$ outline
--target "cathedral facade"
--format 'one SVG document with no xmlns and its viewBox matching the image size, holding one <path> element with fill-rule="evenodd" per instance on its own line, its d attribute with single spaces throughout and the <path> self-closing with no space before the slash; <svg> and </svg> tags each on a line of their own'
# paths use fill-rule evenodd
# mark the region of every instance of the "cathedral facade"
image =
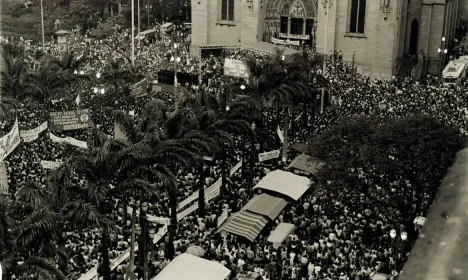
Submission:
<svg viewBox="0 0 468 280">
<path fill-rule="evenodd" d="M 199 56 L 203 48 L 224 48 L 244 46 L 260 46 L 267 47 L 273 44 L 287 46 L 310 45 L 322 53 L 342 52 L 344 59 L 350 62 L 354 60 L 358 72 L 373 78 L 388 79 L 407 69 L 417 69 L 418 59 L 424 63 L 418 66 L 422 72 L 437 75 L 450 55 L 455 37 L 455 31 L 464 13 L 465 0 L 192 0 L 192 30 L 191 55 Z"/>
<path fill-rule="evenodd" d="M 196 57 L 201 49 L 212 47 L 247 45 L 258 43 L 263 46 L 267 44 L 290 45 L 314 44 L 316 28 L 317 0 L 192 0 L 192 42 L 191 53 Z"/>
</svg>

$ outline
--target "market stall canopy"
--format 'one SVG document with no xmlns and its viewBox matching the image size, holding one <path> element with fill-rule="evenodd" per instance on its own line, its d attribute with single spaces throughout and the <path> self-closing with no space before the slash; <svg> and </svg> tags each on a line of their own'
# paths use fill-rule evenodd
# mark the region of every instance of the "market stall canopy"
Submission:
<svg viewBox="0 0 468 280">
<path fill-rule="evenodd" d="M 291 148 L 302 153 L 309 154 L 309 145 L 308 145 L 304 143 L 297 142 L 293 144 L 292 143 Z"/>
<path fill-rule="evenodd" d="M 275 244 L 281 244 L 296 228 L 296 226 L 292 224 L 286 223 L 280 223 L 270 235 L 267 240 L 267 241 L 272 243 Z"/>
<path fill-rule="evenodd" d="M 286 200 L 279 198 L 266 194 L 262 194 L 253 197 L 243 208 L 242 210 L 248 210 L 248 211 L 266 216 L 272 220 L 274 220 L 284 208 L 287 204 Z"/>
<path fill-rule="evenodd" d="M 287 196 L 295 200 L 297 200 L 307 191 L 310 186 L 310 180 L 305 177 L 293 174 L 293 173 L 281 170 L 276 170 L 268 173 L 254 188 L 255 189 L 259 188 L 279 193 Z"/>
<path fill-rule="evenodd" d="M 255 240 L 255 239 L 265 226 L 268 222 L 267 218 L 261 215 L 250 212 L 248 211 L 242 210 L 232 215 L 230 218 L 228 218 L 224 224 L 218 229 L 217 233 L 224 231 L 237 235 L 242 236 L 246 238 L 251 241 Z"/>
<path fill-rule="evenodd" d="M 220 263 L 211 261 L 188 254 L 184 253 L 171 261 L 153 280 L 188 280 L 186 279 L 195 280 L 224 280 L 230 274 L 230 270 L 225 267 Z"/>
<path fill-rule="evenodd" d="M 317 158 L 308 155 L 303 153 L 295 158 L 291 163 L 286 169 L 293 169 L 305 172 L 309 174 L 317 175 L 320 170 L 325 164 L 325 163 Z"/>
</svg>

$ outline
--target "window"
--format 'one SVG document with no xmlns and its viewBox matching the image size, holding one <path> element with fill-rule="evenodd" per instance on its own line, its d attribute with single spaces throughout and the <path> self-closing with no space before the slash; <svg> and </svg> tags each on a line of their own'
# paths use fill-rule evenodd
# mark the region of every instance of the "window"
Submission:
<svg viewBox="0 0 468 280">
<path fill-rule="evenodd" d="M 365 20 L 366 4 L 366 0 L 351 0 L 350 22 L 350 26 L 349 31 L 351 33 L 359 33 L 364 34 Z"/>
<path fill-rule="evenodd" d="M 236 0 L 221 0 L 221 20 L 226 21 L 234 21 L 234 1 Z"/>
</svg>

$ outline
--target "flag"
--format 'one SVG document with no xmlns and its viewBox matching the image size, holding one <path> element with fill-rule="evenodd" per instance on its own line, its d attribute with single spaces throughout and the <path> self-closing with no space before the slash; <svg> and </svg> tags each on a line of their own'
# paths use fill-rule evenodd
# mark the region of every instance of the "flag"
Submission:
<svg viewBox="0 0 468 280">
<path fill-rule="evenodd" d="M 75 101 L 77 105 L 78 107 L 81 101 L 80 94 L 78 94 L 75 100 Z"/>
</svg>

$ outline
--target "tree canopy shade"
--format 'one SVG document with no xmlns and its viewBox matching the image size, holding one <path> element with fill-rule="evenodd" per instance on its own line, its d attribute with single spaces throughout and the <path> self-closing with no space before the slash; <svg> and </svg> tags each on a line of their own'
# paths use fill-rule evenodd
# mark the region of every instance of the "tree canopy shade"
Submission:
<svg viewBox="0 0 468 280">
<path fill-rule="evenodd" d="M 387 205 L 390 211 L 399 211 L 409 219 L 414 214 L 420 214 L 421 204 L 418 199 L 426 195 L 432 197 L 435 193 L 448 168 L 452 163 L 457 151 L 465 146 L 465 138 L 455 129 L 451 128 L 429 116 L 414 115 L 397 120 L 384 121 L 377 119 L 370 120 L 357 117 L 343 120 L 320 136 L 311 140 L 308 153 L 325 161 L 328 165 L 318 174 L 319 186 L 325 188 L 339 188 L 343 190 L 344 195 L 350 196 L 357 195 L 365 198 L 371 205 L 377 203 Z M 343 203 L 351 203 L 350 200 L 343 200 Z M 411 221 L 404 221 L 411 227 Z"/>
</svg>

